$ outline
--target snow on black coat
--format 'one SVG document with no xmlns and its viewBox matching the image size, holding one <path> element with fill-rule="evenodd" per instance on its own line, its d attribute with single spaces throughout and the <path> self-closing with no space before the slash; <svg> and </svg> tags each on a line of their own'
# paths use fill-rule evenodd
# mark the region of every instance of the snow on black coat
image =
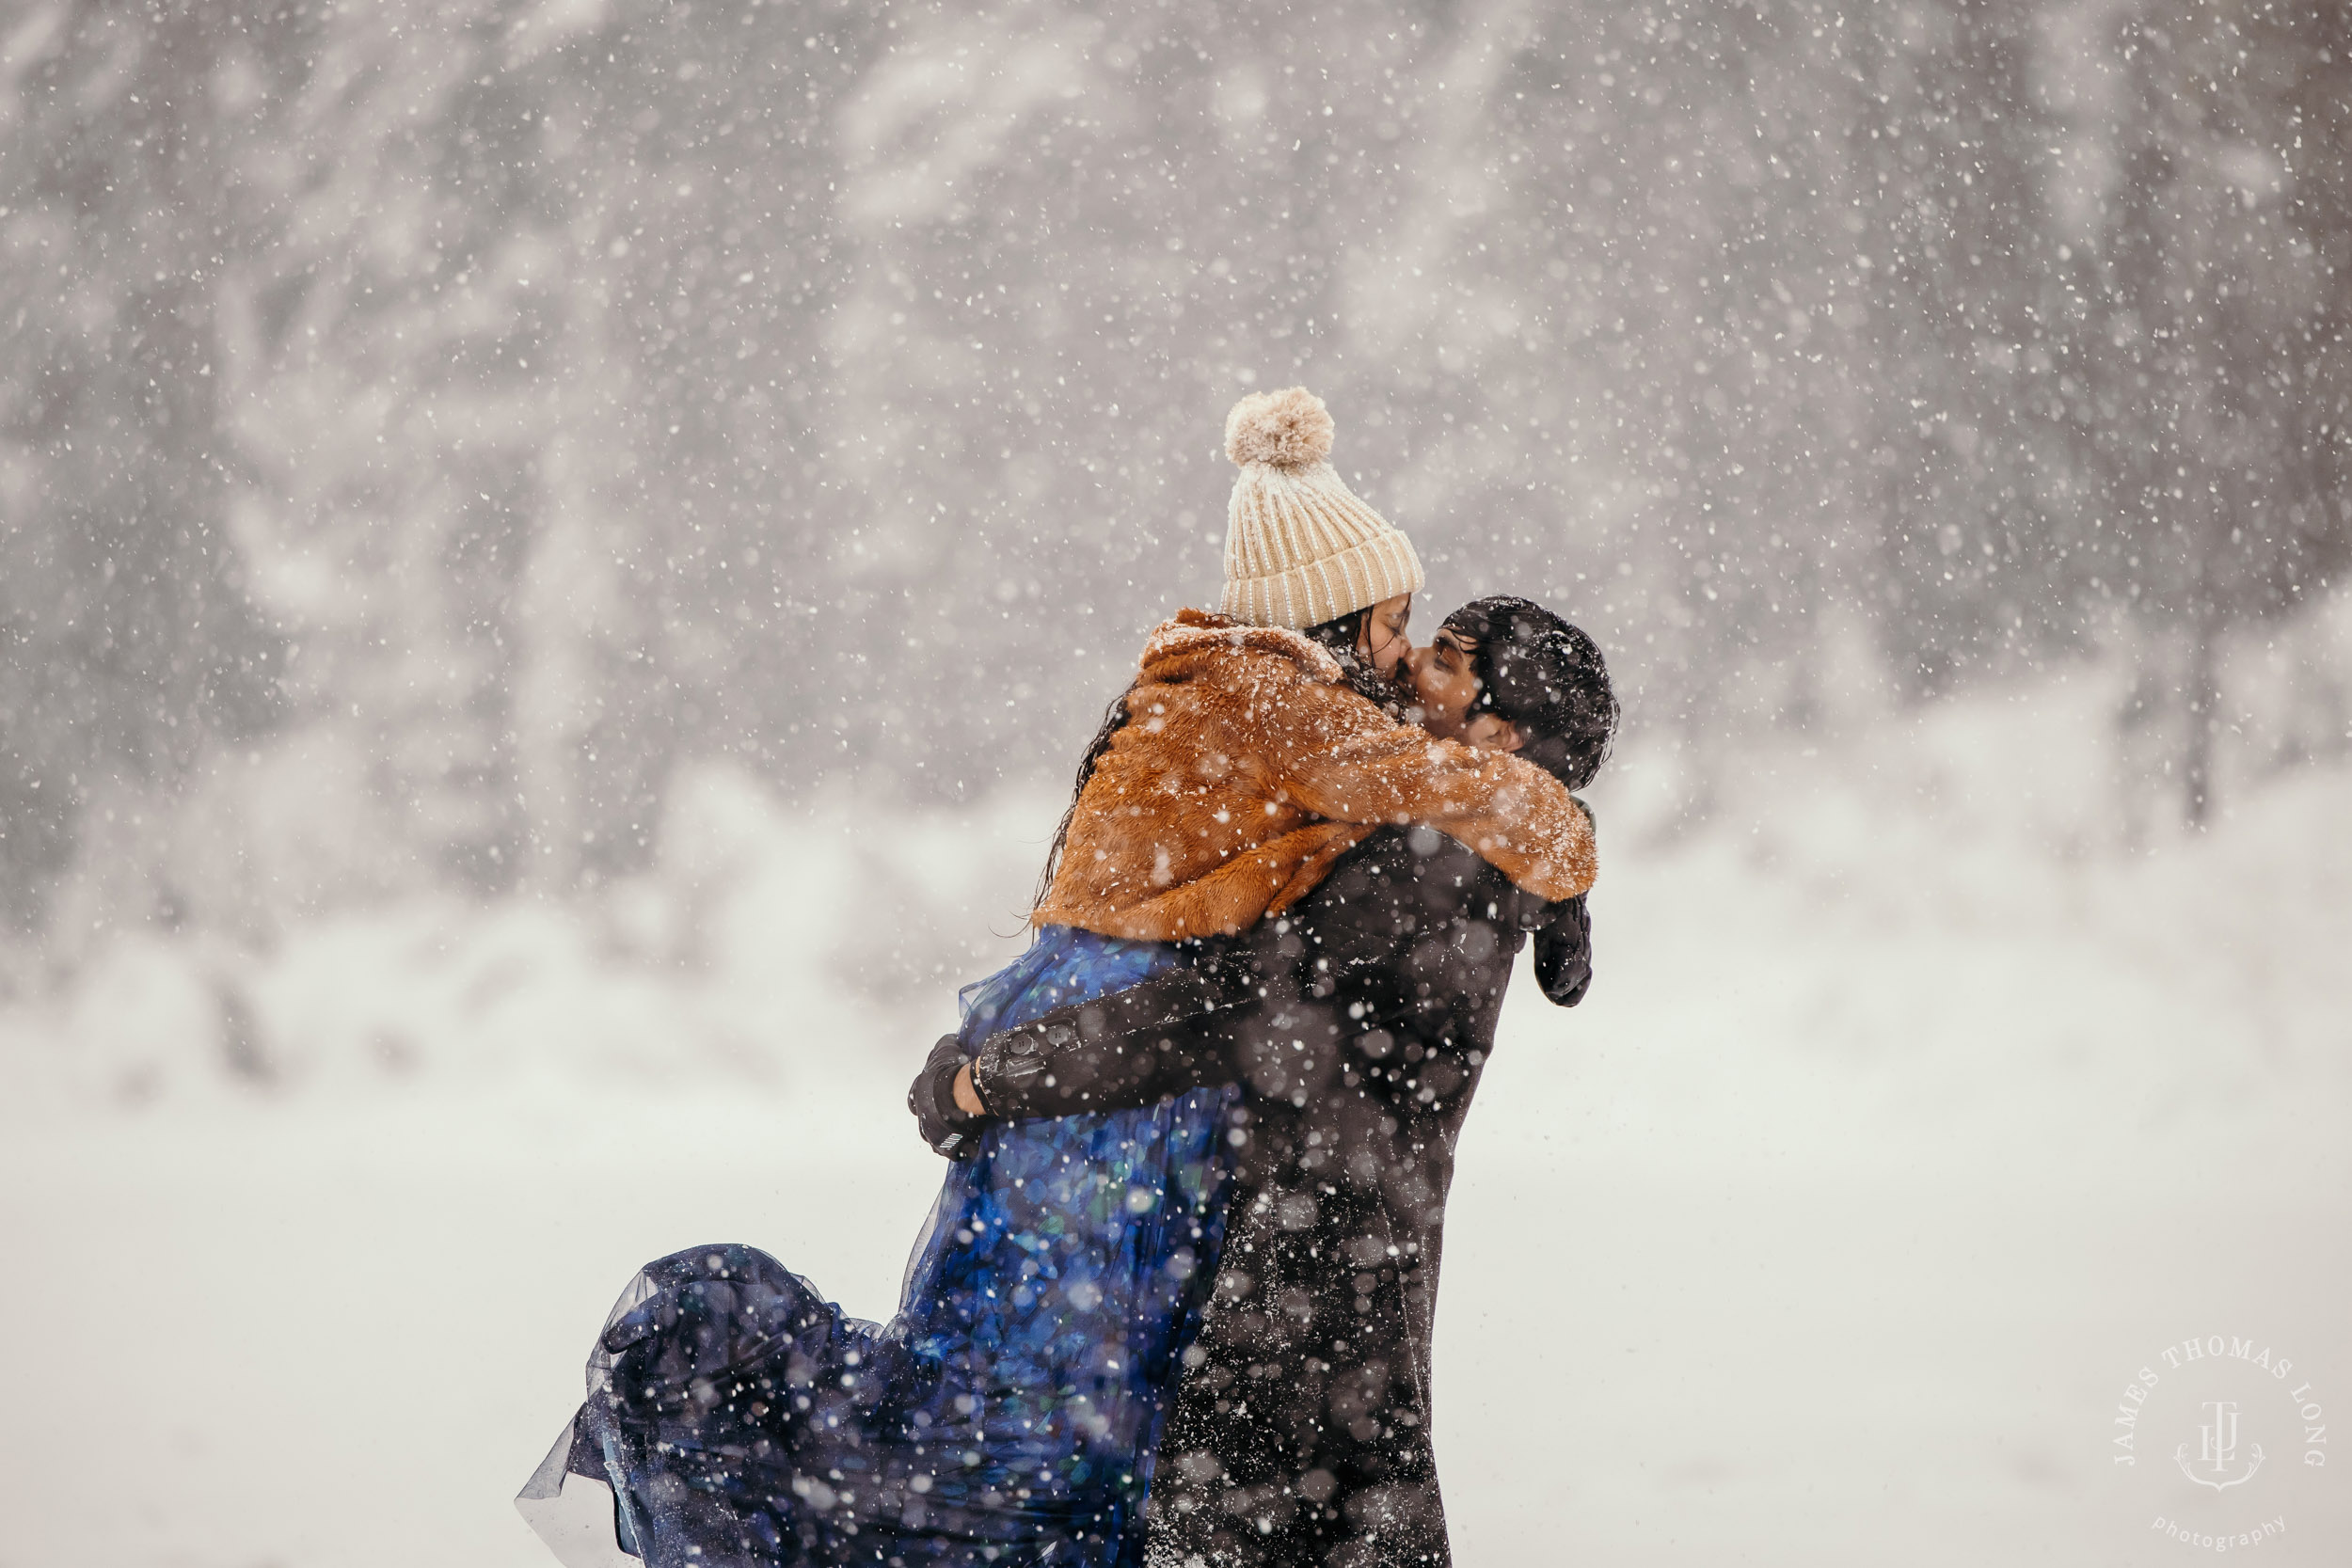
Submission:
<svg viewBox="0 0 2352 1568">
<path fill-rule="evenodd" d="M 1534 933 L 1538 978 L 1550 1001 L 1574 1006 L 1590 981 L 1589 925 L 1582 897 L 1550 905 L 1518 890 L 1469 849 L 1427 828 L 1383 830 L 1349 853 L 1309 898 L 1184 969 L 989 1038 L 975 1064 L 975 1084 L 993 1115 L 1032 1118 L 1142 1104 L 1208 1083 L 1243 1083 L 1228 1136 L 1238 1156 L 1217 1283 L 1162 1438 L 1152 1488 L 1153 1562 L 1375 1568 L 1451 1561 L 1430 1434 L 1430 1361 L 1444 1210 L 1458 1132 L 1480 1077 L 1517 954 Z"/>
</svg>

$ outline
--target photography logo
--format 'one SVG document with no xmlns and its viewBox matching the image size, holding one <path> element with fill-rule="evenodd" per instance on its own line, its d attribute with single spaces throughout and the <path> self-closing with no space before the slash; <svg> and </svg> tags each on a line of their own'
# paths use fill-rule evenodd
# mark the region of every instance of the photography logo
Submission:
<svg viewBox="0 0 2352 1568">
<path fill-rule="evenodd" d="M 2201 1443 L 2198 1465 L 2192 1466 L 2184 1442 L 2174 1456 L 2183 1472 L 2194 1483 L 2222 1491 L 2248 1481 L 2259 1469 L 2265 1456 L 2258 1444 L 2251 1447 L 2250 1455 L 2242 1471 L 2230 1474 L 2238 1454 L 2239 1407 L 2235 1401 L 2206 1401 L 2202 1407 L 2211 1418 L 2200 1428 Z M 2200 1474 L 2200 1468 L 2209 1464 L 2214 1475 Z"/>
<path fill-rule="evenodd" d="M 2233 1336 L 2211 1335 L 2169 1345 L 2142 1366 L 2123 1389 L 2112 1418 L 2110 1454 L 2149 1529 L 2185 1547 L 2224 1553 L 2266 1544 L 2284 1545 L 2326 1473 L 2329 1445 L 2325 1408 L 2316 1380 L 2269 1345 Z"/>
</svg>

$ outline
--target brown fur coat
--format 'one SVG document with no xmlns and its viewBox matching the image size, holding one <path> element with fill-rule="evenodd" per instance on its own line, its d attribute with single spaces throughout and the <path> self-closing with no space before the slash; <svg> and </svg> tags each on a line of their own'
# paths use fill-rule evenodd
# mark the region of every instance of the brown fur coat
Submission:
<svg viewBox="0 0 2352 1568">
<path fill-rule="evenodd" d="M 1127 717 L 1079 797 L 1059 868 L 1032 923 L 1067 925 L 1121 938 L 1165 941 L 1236 933 L 1303 897 L 1339 857 L 1382 824 L 1425 823 L 1469 846 L 1519 886 L 1551 901 L 1585 893 L 1597 875 L 1591 822 L 1559 781 L 1519 758 L 1472 750 L 1392 721 L 1345 685 L 1336 658 L 1301 634 L 1187 610 L 1155 630 L 1143 652 L 1140 675 L 1125 698 Z"/>
</svg>

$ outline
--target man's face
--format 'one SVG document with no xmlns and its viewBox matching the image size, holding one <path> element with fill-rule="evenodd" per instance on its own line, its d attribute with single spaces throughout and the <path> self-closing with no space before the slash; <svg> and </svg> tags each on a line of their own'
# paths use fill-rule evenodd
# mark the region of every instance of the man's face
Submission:
<svg viewBox="0 0 2352 1568">
<path fill-rule="evenodd" d="M 1471 645 L 1451 627 L 1441 627 L 1427 644 L 1410 655 L 1410 671 L 1423 726 L 1441 738 L 1463 739 L 1469 709 L 1482 687 L 1472 667 Z"/>
<path fill-rule="evenodd" d="M 1515 725 L 1487 711 L 1472 715 L 1469 709 L 1482 689 L 1471 658 L 1477 645 L 1451 627 L 1441 627 L 1428 644 L 1410 655 L 1409 667 L 1422 725 L 1438 737 L 1458 740 L 1476 749 L 1508 752 L 1518 750 L 1522 740 Z"/>
</svg>

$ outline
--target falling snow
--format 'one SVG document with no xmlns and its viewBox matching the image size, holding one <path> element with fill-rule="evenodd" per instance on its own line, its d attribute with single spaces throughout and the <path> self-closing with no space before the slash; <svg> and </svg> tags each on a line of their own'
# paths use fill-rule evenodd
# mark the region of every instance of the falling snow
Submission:
<svg viewBox="0 0 2352 1568">
<path fill-rule="evenodd" d="M 2352 10 L 2326 0 L 1781 0 L 1287 6 L 757 0 L 14 0 L 0 12 L 0 1227 L 40 1286 L 0 1310 L 33 1380 L 0 1452 L 15 1483 L 0 1563 L 485 1563 L 541 1561 L 504 1500 L 560 1418 L 603 1293 L 644 1259 L 722 1231 L 777 1247 L 879 1315 L 937 1174 L 898 1098 L 961 985 L 1006 962 L 1077 753 L 1152 624 L 1216 593 L 1225 523 L 1220 420 L 1240 393 L 1304 382 L 1329 403 L 1346 482 L 1410 534 L 1430 572 L 1415 631 L 1478 593 L 1527 593 L 1600 640 L 1628 711 L 1618 759 L 1592 792 L 1602 826 L 1593 1003 L 1556 1019 L 1516 1001 L 1460 1159 L 1437 1421 L 1459 1558 L 1648 1561 L 2121 1561 L 2140 1536 L 2101 1513 L 2109 1390 L 2154 1343 L 2262 1318 L 2344 1385 L 2342 1234 L 2344 814 L 2352 761 Z M 2269 1552 L 2338 1549 L 2352 1516 L 2319 1502 Z"/>
</svg>

